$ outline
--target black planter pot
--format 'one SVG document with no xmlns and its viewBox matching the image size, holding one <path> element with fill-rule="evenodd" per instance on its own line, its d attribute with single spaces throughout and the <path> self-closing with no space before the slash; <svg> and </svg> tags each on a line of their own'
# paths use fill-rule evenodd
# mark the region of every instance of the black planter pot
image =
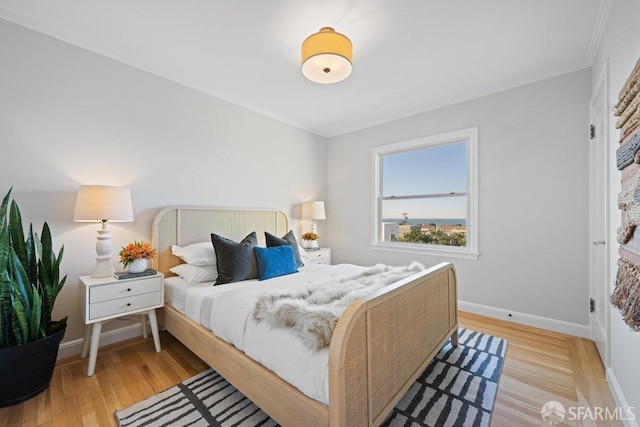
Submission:
<svg viewBox="0 0 640 427">
<path fill-rule="evenodd" d="M 60 343 L 64 335 L 66 328 L 39 340 L 31 342 L 25 345 L 3 349 L 0 349 L 0 407 L 10 406 L 26 400 L 40 393 L 48 387 L 53 373 Z"/>
</svg>

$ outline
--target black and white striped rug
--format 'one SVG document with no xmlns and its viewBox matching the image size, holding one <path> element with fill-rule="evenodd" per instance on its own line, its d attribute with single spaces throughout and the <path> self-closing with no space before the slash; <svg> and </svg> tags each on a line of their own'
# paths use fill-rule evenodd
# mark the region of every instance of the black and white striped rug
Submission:
<svg viewBox="0 0 640 427">
<path fill-rule="evenodd" d="M 459 333 L 459 347 L 452 347 L 448 341 L 427 368 L 396 406 L 383 425 L 390 426 L 489 426 L 490 419 L 507 345 L 507 340 L 460 328 Z M 208 370 L 173 387 L 121 411 L 114 412 L 118 426 L 277 426 L 275 422 L 213 370 Z"/>
</svg>

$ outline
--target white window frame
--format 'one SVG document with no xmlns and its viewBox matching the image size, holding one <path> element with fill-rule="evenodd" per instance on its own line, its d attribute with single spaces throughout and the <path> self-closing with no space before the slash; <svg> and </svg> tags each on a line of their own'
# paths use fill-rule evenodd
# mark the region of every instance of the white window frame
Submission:
<svg viewBox="0 0 640 427">
<path fill-rule="evenodd" d="M 371 148 L 373 171 L 373 204 L 372 249 L 379 250 L 427 255 L 445 256 L 451 258 L 477 259 L 479 255 L 478 248 L 478 181 L 477 177 L 478 169 L 478 127 L 473 127 L 454 131 L 380 146 Z M 467 247 L 460 247 L 426 244 L 380 241 L 380 231 L 382 215 L 381 208 L 381 201 L 382 157 L 385 155 L 423 148 L 435 147 L 463 141 L 467 143 L 467 217 L 466 221 L 467 229 Z"/>
</svg>

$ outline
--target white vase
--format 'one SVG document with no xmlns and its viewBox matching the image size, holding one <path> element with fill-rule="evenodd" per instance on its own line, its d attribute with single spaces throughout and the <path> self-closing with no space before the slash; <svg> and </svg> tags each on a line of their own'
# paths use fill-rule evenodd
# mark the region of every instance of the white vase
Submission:
<svg viewBox="0 0 640 427">
<path fill-rule="evenodd" d="M 129 264 L 128 269 L 129 273 L 139 273 L 144 272 L 147 268 L 147 259 L 145 258 L 141 258 L 135 260 Z"/>
<path fill-rule="evenodd" d="M 319 248 L 319 246 L 317 240 L 304 240 L 304 247 L 307 249 L 315 249 Z"/>
</svg>

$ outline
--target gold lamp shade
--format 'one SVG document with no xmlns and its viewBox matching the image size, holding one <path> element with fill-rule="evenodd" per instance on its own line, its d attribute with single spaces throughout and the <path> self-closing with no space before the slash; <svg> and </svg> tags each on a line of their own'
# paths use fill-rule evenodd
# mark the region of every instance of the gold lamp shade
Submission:
<svg viewBox="0 0 640 427">
<path fill-rule="evenodd" d="M 351 74 L 352 68 L 352 44 L 350 40 L 342 34 L 338 33 L 331 27 L 323 27 L 318 32 L 310 36 L 303 42 L 301 51 L 302 55 L 302 71 L 305 77 L 314 82 L 325 84 L 337 83 L 345 79 Z"/>
</svg>

